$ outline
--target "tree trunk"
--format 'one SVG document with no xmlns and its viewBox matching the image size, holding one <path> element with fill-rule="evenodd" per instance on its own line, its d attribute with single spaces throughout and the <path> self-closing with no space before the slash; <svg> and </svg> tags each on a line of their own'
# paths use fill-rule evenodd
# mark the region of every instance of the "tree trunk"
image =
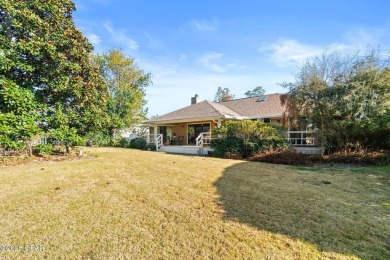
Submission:
<svg viewBox="0 0 390 260">
<path fill-rule="evenodd" d="M 33 156 L 32 155 L 32 148 L 31 141 L 30 139 L 26 139 L 25 142 L 26 144 L 29 157 Z"/>
</svg>

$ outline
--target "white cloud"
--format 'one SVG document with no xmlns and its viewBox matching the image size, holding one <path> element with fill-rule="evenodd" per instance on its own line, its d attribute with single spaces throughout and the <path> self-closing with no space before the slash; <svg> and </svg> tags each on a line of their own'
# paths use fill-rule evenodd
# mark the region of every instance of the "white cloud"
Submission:
<svg viewBox="0 0 390 260">
<path fill-rule="evenodd" d="M 203 56 L 199 58 L 199 63 L 205 67 L 214 71 L 222 73 L 226 71 L 226 67 L 218 65 L 219 64 L 215 63 L 223 57 L 223 54 L 219 53 L 212 53 L 204 55 Z"/>
<path fill-rule="evenodd" d="M 353 49 L 353 46 L 347 44 L 339 43 L 334 43 L 327 45 L 313 45 L 301 43 L 294 39 L 281 39 L 274 43 L 268 44 L 263 44 L 257 51 L 262 52 L 268 53 L 271 61 L 278 66 L 281 67 L 297 66 L 309 59 L 320 55 L 324 52 L 329 51 L 342 51 L 350 49 Z"/>
<path fill-rule="evenodd" d="M 278 66 L 284 67 L 287 66 L 291 66 L 302 63 L 309 58 L 313 57 L 322 53 L 322 48 L 313 45 L 303 44 L 293 39 L 283 39 L 273 43 L 263 46 L 258 49 L 262 52 L 265 51 L 271 51 L 270 55 L 271 61 L 275 63 Z"/>
<path fill-rule="evenodd" d="M 186 60 L 188 57 L 188 55 L 184 54 L 180 53 L 182 54 L 179 54 L 179 60 L 182 61 Z"/>
<path fill-rule="evenodd" d="M 101 41 L 100 37 L 95 34 L 91 33 L 87 33 L 89 34 L 86 34 L 86 36 L 92 45 L 96 46 L 97 45 L 101 42 Z"/>
<path fill-rule="evenodd" d="M 200 32 L 215 32 L 218 26 L 217 20 L 214 18 L 211 19 L 213 20 L 200 20 L 194 19 L 189 22 L 190 25 L 195 29 Z"/>
<path fill-rule="evenodd" d="M 104 23 L 104 26 L 106 29 L 111 35 L 114 41 L 115 41 L 126 46 L 128 48 L 132 50 L 136 50 L 140 47 L 139 46 L 137 42 L 126 35 L 126 30 L 122 29 L 115 29 L 108 23 Z"/>
<path fill-rule="evenodd" d="M 214 53 L 205 54 L 198 59 L 198 63 L 202 65 L 204 67 L 215 72 L 224 73 L 229 69 L 237 67 L 241 68 L 245 68 L 246 67 L 239 66 L 240 61 L 235 59 L 223 59 L 224 55 L 221 53 L 212 52 Z"/>
<path fill-rule="evenodd" d="M 387 48 L 389 47 L 390 35 L 390 26 L 388 25 L 383 26 L 385 27 L 368 29 L 366 28 L 357 28 L 349 31 L 345 33 L 344 37 L 347 42 L 357 48 L 363 49 L 369 46 L 375 47 L 380 45 L 381 46 Z"/>
</svg>

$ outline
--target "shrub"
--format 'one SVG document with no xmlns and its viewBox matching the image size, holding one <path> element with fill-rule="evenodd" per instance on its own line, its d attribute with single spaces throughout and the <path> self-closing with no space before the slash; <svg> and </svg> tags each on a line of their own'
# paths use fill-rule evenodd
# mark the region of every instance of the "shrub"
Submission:
<svg viewBox="0 0 390 260">
<path fill-rule="evenodd" d="M 328 164 L 344 164 L 367 165 L 390 165 L 390 152 L 343 152 L 335 153 L 331 155 L 314 155 L 302 154 L 298 153 L 293 149 L 280 149 L 275 151 L 260 152 L 249 158 L 249 160 L 275 164 L 298 165 Z"/>
<path fill-rule="evenodd" d="M 248 160 L 268 163 L 278 164 L 297 165 L 310 165 L 317 161 L 321 161 L 321 155 L 310 155 L 297 153 L 296 149 L 278 149 L 276 150 L 272 150 L 260 152 L 257 153 Z"/>
<path fill-rule="evenodd" d="M 53 147 L 52 144 L 38 144 L 38 145 L 34 147 L 33 152 L 36 155 L 51 155 L 53 151 Z"/>
<path fill-rule="evenodd" d="M 127 138 L 122 137 L 119 141 L 120 148 L 121 147 L 125 148 L 129 147 L 130 142 L 129 142 Z"/>
<path fill-rule="evenodd" d="M 219 136 L 220 138 L 212 140 L 211 147 L 215 149 L 213 154 L 219 157 L 238 158 L 247 158 L 260 151 L 266 151 L 285 147 L 289 146 L 283 135 L 285 131 L 283 128 L 267 124 L 259 121 L 244 120 L 242 121 L 229 121 L 215 130 L 213 134 Z"/>
<path fill-rule="evenodd" d="M 72 144 L 72 146 L 85 146 L 87 142 L 87 139 L 84 137 L 80 136 L 76 136 L 72 141 L 73 141 Z"/>
<path fill-rule="evenodd" d="M 382 152 L 376 151 L 372 152 L 370 151 L 367 151 L 363 152 L 341 152 L 335 153 L 331 155 L 323 156 L 323 161 L 327 163 L 334 163 L 351 164 L 374 165 L 389 165 L 390 163 L 390 153 L 388 152 Z"/>
<path fill-rule="evenodd" d="M 228 137 L 224 138 L 219 138 L 211 140 L 210 146 L 214 149 L 213 154 L 214 156 L 226 158 L 242 158 L 243 150 L 243 139 L 235 137 Z"/>
<path fill-rule="evenodd" d="M 135 146 L 135 140 L 137 139 L 131 139 L 129 142 L 129 148 L 133 148 L 134 150 Z"/>
<path fill-rule="evenodd" d="M 146 148 L 149 150 L 154 151 L 156 151 L 156 145 L 154 143 L 151 143 L 147 144 Z"/>
<path fill-rule="evenodd" d="M 116 139 L 111 136 L 107 133 L 101 132 L 96 132 L 88 135 L 88 144 L 91 145 L 96 145 L 105 147 L 108 146 L 119 146 L 119 140 Z"/>
<path fill-rule="evenodd" d="M 129 147 L 132 148 L 136 149 L 145 150 L 147 148 L 146 144 L 146 140 L 142 138 L 133 138 L 135 139 L 131 139 L 129 143 Z"/>
</svg>

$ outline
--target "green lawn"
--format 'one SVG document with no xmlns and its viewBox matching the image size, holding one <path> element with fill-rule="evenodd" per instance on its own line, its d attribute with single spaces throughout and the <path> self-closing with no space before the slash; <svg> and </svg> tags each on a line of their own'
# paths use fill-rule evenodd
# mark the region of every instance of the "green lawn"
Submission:
<svg viewBox="0 0 390 260">
<path fill-rule="evenodd" d="M 96 157 L 83 160 L 39 163 L 30 163 L 25 165 L 0 167 L 0 258 L 82 258 L 105 259 L 109 258 L 156 259 L 178 258 L 183 259 L 238 259 L 313 259 L 324 258 L 337 259 L 352 258 L 375 259 L 390 259 L 390 167 L 339 169 L 317 169 L 266 164 L 233 160 L 176 155 L 127 149 L 95 148 L 86 151 Z M 40 251 L 11 251 L 4 246 L 32 245 L 41 246 Z"/>
</svg>

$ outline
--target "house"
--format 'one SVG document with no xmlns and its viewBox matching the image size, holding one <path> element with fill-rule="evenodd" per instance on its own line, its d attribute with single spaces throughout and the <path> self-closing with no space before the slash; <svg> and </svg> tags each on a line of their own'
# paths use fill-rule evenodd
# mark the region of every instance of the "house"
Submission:
<svg viewBox="0 0 390 260">
<path fill-rule="evenodd" d="M 140 124 L 136 124 L 131 127 L 122 129 L 117 132 L 119 133 L 117 133 L 120 137 L 125 138 L 130 141 L 131 140 L 138 137 L 143 136 L 149 135 L 149 128 L 144 125 Z"/>
<path fill-rule="evenodd" d="M 196 139 L 201 133 L 210 132 L 225 122 L 231 120 L 242 120 L 246 119 L 253 120 L 257 120 L 276 125 L 286 125 L 285 114 L 285 107 L 281 105 L 280 98 L 282 94 L 270 94 L 261 96 L 238 99 L 224 102 L 214 102 L 206 100 L 201 100 L 197 94 L 191 98 L 191 104 L 188 106 L 158 117 L 144 122 L 150 126 L 150 133 L 156 136 L 161 134 L 164 144 L 171 143 L 185 145 L 196 145 Z"/>
</svg>

